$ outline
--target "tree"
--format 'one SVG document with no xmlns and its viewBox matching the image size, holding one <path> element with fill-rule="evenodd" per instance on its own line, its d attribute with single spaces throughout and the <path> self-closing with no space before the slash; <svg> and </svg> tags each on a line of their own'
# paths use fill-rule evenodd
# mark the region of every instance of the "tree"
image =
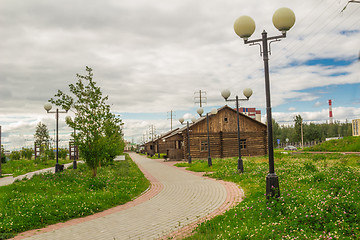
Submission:
<svg viewBox="0 0 360 240">
<path fill-rule="evenodd" d="M 24 159 L 31 160 L 33 152 L 34 152 L 33 149 L 29 148 L 22 148 L 21 152 L 20 150 L 21 154 L 21 157 Z"/>
<path fill-rule="evenodd" d="M 1 163 L 6 163 L 6 158 L 4 150 L 3 145 L 1 145 Z"/>
<path fill-rule="evenodd" d="M 294 117 L 295 127 L 296 137 L 295 141 L 300 141 L 301 139 L 301 132 L 302 124 L 303 120 L 300 114 Z"/>
<path fill-rule="evenodd" d="M 110 112 L 110 106 L 105 102 L 108 100 L 108 96 L 103 97 L 100 89 L 93 80 L 92 68 L 86 67 L 87 75 L 83 75 L 77 74 L 78 81 L 74 84 L 69 84 L 69 89 L 72 95 L 69 95 L 60 90 L 49 101 L 55 105 L 60 106 L 64 109 L 68 109 L 73 108 L 75 111 L 75 118 L 72 120 L 67 119 L 66 123 L 72 128 L 74 128 L 78 131 L 74 137 L 75 143 L 79 148 L 81 154 L 85 162 L 92 170 L 94 178 L 97 174 L 97 169 L 106 158 L 112 156 L 111 151 L 113 144 L 116 144 L 123 139 L 113 136 L 118 134 L 122 119 L 114 117 L 116 116 Z"/>
<path fill-rule="evenodd" d="M 281 139 L 281 129 L 279 125 L 275 120 L 276 119 L 272 119 L 273 133 L 273 142 L 274 146 L 277 146 L 278 145 L 277 140 L 277 139 Z"/>
<path fill-rule="evenodd" d="M 20 160 L 21 155 L 20 152 L 21 151 L 12 151 L 9 156 L 10 159 L 13 160 Z"/>
<path fill-rule="evenodd" d="M 49 133 L 49 132 L 46 125 L 40 122 L 39 122 L 36 128 L 36 131 L 34 135 L 35 141 L 35 143 L 40 145 L 46 143 L 44 144 L 48 144 L 50 138 Z"/>
</svg>

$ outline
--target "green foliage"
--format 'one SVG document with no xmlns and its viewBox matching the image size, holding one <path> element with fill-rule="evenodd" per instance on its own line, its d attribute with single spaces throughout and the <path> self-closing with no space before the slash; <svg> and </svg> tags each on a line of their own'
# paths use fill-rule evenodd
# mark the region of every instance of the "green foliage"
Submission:
<svg viewBox="0 0 360 240">
<path fill-rule="evenodd" d="M 50 139 L 49 132 L 46 125 L 40 122 L 39 122 L 36 128 L 36 131 L 34 135 L 36 145 L 37 144 L 44 144 L 42 143 L 48 144 Z"/>
<path fill-rule="evenodd" d="M 238 183 L 245 191 L 245 198 L 240 204 L 223 214 L 203 223 L 195 230 L 196 234 L 187 239 L 330 239 L 357 239 L 360 234 L 360 170 L 360 156 L 347 156 L 339 154 L 332 154 L 320 155 L 308 154 L 286 155 L 282 154 L 281 160 L 276 156 L 275 169 L 279 177 L 281 197 L 277 199 L 266 200 L 265 193 L 266 182 L 265 177 L 268 173 L 268 160 L 263 157 L 247 157 L 243 159 L 245 170 L 243 174 L 236 174 L 236 159 L 213 160 L 214 173 L 210 176 Z"/>
<path fill-rule="evenodd" d="M 21 155 L 20 151 L 12 151 L 9 156 L 10 159 L 13 160 L 20 160 L 21 156 Z"/>
<path fill-rule="evenodd" d="M 294 141 L 296 141 L 297 142 L 301 140 L 301 125 L 303 124 L 303 120 L 300 114 L 294 117 L 294 124 L 295 122 L 294 126 L 296 134 L 295 137 Z"/>
<path fill-rule="evenodd" d="M 92 170 L 95 177 L 97 173 L 97 168 L 103 164 L 107 164 L 113 160 L 115 156 L 122 153 L 124 146 L 120 126 L 122 123 L 120 119 L 110 112 L 110 105 L 107 104 L 108 96 L 103 97 L 100 89 L 93 80 L 92 68 L 86 67 L 87 75 L 83 75 L 77 74 L 78 81 L 74 84 L 69 85 L 71 96 L 60 90 L 55 94 L 55 98 L 50 98 L 50 102 L 65 109 L 73 108 L 75 111 L 75 116 L 74 120 L 67 120 L 67 124 L 78 131 L 74 137 L 75 143 L 79 148 L 80 152 L 86 163 Z"/>
<path fill-rule="evenodd" d="M 6 157 L 4 151 L 3 145 L 1 145 L 1 163 L 6 163 Z"/>
<path fill-rule="evenodd" d="M 320 151 L 341 152 L 359 152 L 360 150 L 360 138 L 355 136 L 350 136 L 348 137 L 344 137 L 343 139 L 331 140 L 322 143 L 308 148 L 303 149 L 306 151 Z"/>
<path fill-rule="evenodd" d="M 40 157 L 42 161 L 51 160 L 55 160 L 55 151 L 52 149 L 47 149 L 45 152 L 45 154 L 42 154 Z"/>
<path fill-rule="evenodd" d="M 59 148 L 59 152 L 58 155 L 59 159 L 61 159 L 65 160 L 69 152 L 68 149 L 64 148 Z"/>
<path fill-rule="evenodd" d="M 323 141 L 329 137 L 335 137 L 342 136 L 344 137 L 352 135 L 351 127 L 351 123 L 345 122 L 346 123 L 341 123 L 338 121 L 333 124 L 325 124 L 327 123 L 319 124 L 309 123 L 303 122 L 303 132 L 304 142 L 319 141 Z M 273 136 L 274 146 L 277 146 L 277 142 L 276 139 L 280 139 L 281 143 L 285 143 L 287 138 L 292 142 L 298 142 L 301 140 L 301 136 L 300 129 L 301 131 L 300 123 L 302 119 L 300 115 L 294 116 L 294 120 L 295 126 L 285 126 L 287 125 L 280 126 L 273 118 Z"/>
<path fill-rule="evenodd" d="M 21 158 L 25 159 L 30 160 L 32 159 L 32 155 L 34 151 L 32 150 L 34 149 L 28 148 L 22 148 L 21 152 L 20 150 L 21 156 Z"/>
<path fill-rule="evenodd" d="M 125 161 L 114 162 L 110 165 L 99 170 L 97 179 L 90 176 L 88 167 L 84 164 L 79 164 L 77 171 L 71 169 L 55 174 L 48 173 L 34 176 L 31 180 L 21 181 L 7 186 L 0 187 L 0 235 L 10 234 L 14 235 L 27 230 L 39 228 L 56 223 L 93 214 L 115 206 L 123 204 L 131 200 L 146 190 L 149 186 L 149 182 L 131 159 L 127 155 Z"/>
</svg>

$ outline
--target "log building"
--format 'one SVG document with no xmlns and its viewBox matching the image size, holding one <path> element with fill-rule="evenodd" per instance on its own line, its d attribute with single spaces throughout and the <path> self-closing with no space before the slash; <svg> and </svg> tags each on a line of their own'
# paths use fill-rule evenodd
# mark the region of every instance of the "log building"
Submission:
<svg viewBox="0 0 360 240">
<path fill-rule="evenodd" d="M 188 158 L 188 141 L 190 140 L 190 154 L 193 159 L 206 159 L 208 155 L 207 126 L 206 115 L 198 119 L 189 125 L 189 139 L 187 136 L 187 126 L 170 132 L 156 139 L 156 144 L 151 142 L 146 145 L 149 154 L 153 154 L 157 152 L 156 147 L 161 153 L 165 153 L 170 160 L 179 160 Z M 237 114 L 235 110 L 226 105 L 219 109 L 217 114 L 209 114 L 209 130 L 211 158 L 221 158 L 238 156 L 237 120 Z M 250 156 L 263 155 L 267 154 L 267 126 L 260 122 L 245 115 L 240 113 L 240 134 L 241 154 L 244 156 Z"/>
</svg>

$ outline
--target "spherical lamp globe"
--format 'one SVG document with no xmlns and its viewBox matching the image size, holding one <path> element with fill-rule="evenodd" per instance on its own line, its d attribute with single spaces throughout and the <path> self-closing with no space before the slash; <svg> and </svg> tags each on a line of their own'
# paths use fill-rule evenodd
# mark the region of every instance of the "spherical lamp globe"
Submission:
<svg viewBox="0 0 360 240">
<path fill-rule="evenodd" d="M 231 93 L 230 90 L 226 89 L 224 89 L 221 93 L 222 97 L 226 100 L 230 97 Z"/>
<path fill-rule="evenodd" d="M 44 108 L 47 112 L 51 110 L 52 108 L 52 107 L 51 103 L 46 103 L 44 106 Z"/>
<path fill-rule="evenodd" d="M 291 29 L 295 22 L 295 16 L 294 12 L 290 9 L 288 8 L 281 8 L 277 10 L 276 10 L 272 18 L 273 24 L 278 30 L 284 33 L 285 32 Z"/>
<path fill-rule="evenodd" d="M 252 89 L 248 88 L 245 88 L 243 91 L 243 93 L 246 98 L 250 98 L 253 93 Z"/>
<path fill-rule="evenodd" d="M 251 17 L 247 16 L 242 16 L 235 20 L 234 27 L 235 32 L 238 36 L 242 38 L 247 39 L 254 33 L 255 29 L 255 22 Z"/>
</svg>

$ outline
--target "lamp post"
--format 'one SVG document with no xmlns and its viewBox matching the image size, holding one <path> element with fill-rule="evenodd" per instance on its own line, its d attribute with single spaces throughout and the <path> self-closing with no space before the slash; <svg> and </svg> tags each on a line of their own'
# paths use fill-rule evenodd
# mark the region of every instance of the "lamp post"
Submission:
<svg viewBox="0 0 360 240">
<path fill-rule="evenodd" d="M 189 127 L 189 121 L 187 121 L 187 140 L 188 156 L 188 163 L 191 164 L 192 162 L 190 148 L 190 142 Z M 184 118 L 180 118 L 179 121 L 182 124 L 184 124 Z M 194 123 L 196 119 L 194 118 L 192 120 Z"/>
<path fill-rule="evenodd" d="M 76 129 L 74 125 L 74 147 L 73 145 L 74 149 L 74 154 L 73 165 L 73 169 L 77 169 L 77 164 L 76 160 L 78 159 L 78 150 L 75 144 Z M 66 122 L 72 122 L 72 120 L 70 116 L 66 116 L 65 118 Z"/>
<path fill-rule="evenodd" d="M 221 92 L 222 97 L 226 100 L 224 101 L 234 101 L 236 102 L 237 116 L 237 127 L 238 147 L 238 163 L 237 168 L 239 173 L 243 173 L 244 170 L 243 165 L 243 161 L 241 157 L 241 149 L 240 130 L 239 103 L 239 101 L 248 101 L 251 96 L 253 92 L 252 89 L 248 88 L 247 88 L 243 90 L 243 93 L 246 98 L 244 99 L 239 99 L 237 94 L 235 98 L 236 99 L 227 99 L 229 98 L 231 94 L 230 90 L 226 89 Z"/>
<path fill-rule="evenodd" d="M 208 156 L 208 166 L 211 167 L 212 165 L 211 153 L 210 148 L 210 140 L 209 131 L 210 133 L 209 128 L 209 117 L 208 113 L 206 113 L 207 123 L 207 140 Z M 216 113 L 217 115 L 217 109 L 215 108 L 211 110 L 211 114 L 215 115 Z"/>
<path fill-rule="evenodd" d="M 55 173 L 61 171 L 60 166 L 58 162 L 58 141 L 59 143 L 58 134 L 58 125 L 59 113 L 66 113 L 69 111 L 67 110 L 63 111 L 59 111 L 58 107 L 56 110 L 57 111 L 49 111 L 52 109 L 52 105 L 50 103 L 46 103 L 44 106 L 44 108 L 47 112 L 48 113 L 55 113 L 56 119 L 56 158 Z"/>
<path fill-rule="evenodd" d="M 286 37 L 286 32 L 291 29 L 295 22 L 295 15 L 291 9 L 287 8 L 279 8 L 274 14 L 272 20 L 274 25 L 278 30 L 282 32 L 282 35 L 270 37 L 267 36 L 267 32 L 264 30 L 262 33 L 262 38 L 253 40 L 247 40 L 253 33 L 255 29 L 255 22 L 251 17 L 247 16 L 242 16 L 237 19 L 234 24 L 234 29 L 236 34 L 240 37 L 244 39 L 244 44 L 257 45 L 262 46 L 262 53 L 264 64 L 265 84 L 266 100 L 267 120 L 268 142 L 269 164 L 269 173 L 266 178 L 266 194 L 267 198 L 272 197 L 280 197 L 280 191 L 278 177 L 275 173 L 274 168 L 274 154 L 273 149 L 272 126 L 271 100 L 270 95 L 269 70 L 269 65 L 268 65 L 270 49 L 270 44 L 273 42 L 280 41 L 281 39 Z M 270 41 L 268 45 L 269 39 Z"/>
</svg>

